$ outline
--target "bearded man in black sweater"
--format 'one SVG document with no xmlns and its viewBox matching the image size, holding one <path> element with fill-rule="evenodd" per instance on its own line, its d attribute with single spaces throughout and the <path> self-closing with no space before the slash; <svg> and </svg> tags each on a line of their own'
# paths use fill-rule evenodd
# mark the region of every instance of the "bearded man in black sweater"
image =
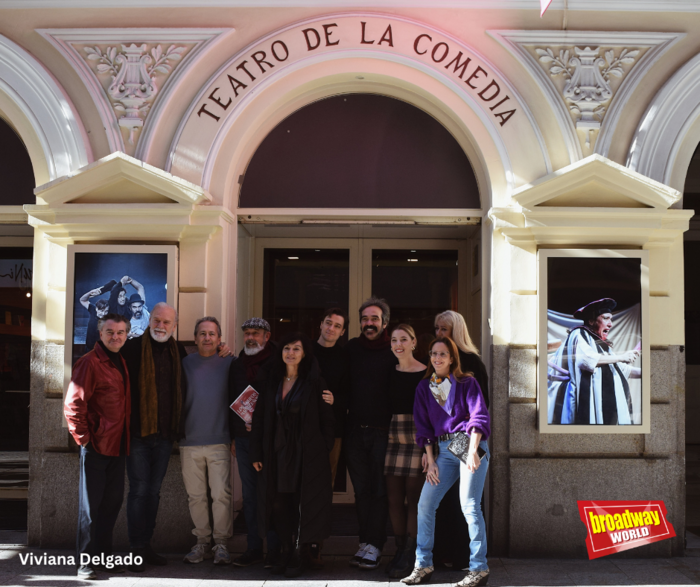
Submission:
<svg viewBox="0 0 700 587">
<path fill-rule="evenodd" d="M 375 569 L 379 565 L 382 549 L 386 540 L 386 527 L 388 512 L 388 504 L 384 473 L 384 464 L 388 441 L 388 434 L 392 413 L 388 392 L 391 374 L 398 362 L 391 350 L 390 339 L 387 327 L 390 316 L 390 308 L 384 300 L 373 297 L 363 303 L 359 312 L 362 332 L 360 336 L 349 341 L 345 348 L 349 363 L 349 409 L 344 443 L 348 468 L 355 493 L 355 500 L 359 526 L 359 549 L 349 562 L 364 569 Z"/>
</svg>

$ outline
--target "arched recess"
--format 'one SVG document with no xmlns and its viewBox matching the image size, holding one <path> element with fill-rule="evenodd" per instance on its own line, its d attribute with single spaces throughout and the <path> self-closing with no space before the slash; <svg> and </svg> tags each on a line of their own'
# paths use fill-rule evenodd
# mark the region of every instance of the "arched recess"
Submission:
<svg viewBox="0 0 700 587">
<path fill-rule="evenodd" d="M 647 109 L 635 133 L 628 155 L 627 166 L 640 173 L 683 192 L 686 174 L 694 152 L 700 140 L 700 54 L 690 60 L 673 75 L 658 92 Z"/>
<path fill-rule="evenodd" d="M 486 135 L 487 131 L 464 102 L 456 99 L 443 89 L 443 101 L 427 79 L 410 84 L 402 80 L 382 75 L 382 67 L 371 59 L 360 64 L 356 60 L 305 68 L 303 82 L 299 86 L 300 78 L 280 80 L 271 86 L 246 108 L 222 137 L 205 168 L 206 188 L 216 199 L 219 194 L 223 195 L 222 204 L 233 208 L 238 195 L 238 179 L 245 171 L 258 146 L 277 125 L 294 112 L 313 102 L 334 95 L 357 92 L 381 94 L 404 101 L 427 112 L 445 127 L 462 147 L 473 167 L 476 175 L 483 209 L 487 211 L 491 204 L 491 194 L 509 195 L 511 188 L 508 179 L 514 176 L 506 149 L 493 141 L 477 140 L 472 133 Z M 348 75 L 361 71 L 365 79 L 360 82 L 347 81 Z"/>
<path fill-rule="evenodd" d="M 231 194 L 236 192 L 236 182 L 256 148 L 272 128 L 287 116 L 310 102 L 339 93 L 360 92 L 380 93 L 406 101 L 424 110 L 439 120 L 456 138 L 473 164 L 483 193 L 482 208 L 489 209 L 492 195 L 500 205 L 508 205 L 511 190 L 547 174 L 551 167 L 542 136 L 531 114 L 513 86 L 485 59 L 458 40 L 422 23 L 381 15 L 347 14 L 322 17 L 296 24 L 267 36 L 243 50 L 220 69 L 194 100 L 175 136 L 169 155 L 168 171 L 205 187 L 218 203 L 227 205 Z M 243 75 L 241 67 L 258 51 L 270 52 L 271 44 L 283 39 L 292 57 L 282 60 L 258 78 L 244 94 L 227 103 L 228 76 Z M 518 114 L 504 124 L 490 109 L 497 101 L 487 103 L 481 93 L 490 81 L 496 81 L 509 105 Z M 308 50 L 300 39 L 305 27 L 323 31 L 326 24 L 333 27 L 330 42 L 339 41 L 336 47 L 324 47 L 318 51 Z M 361 30 L 376 41 L 391 26 L 395 27 L 392 47 L 360 42 L 352 35 Z M 456 57 L 470 66 L 465 75 L 458 75 L 454 63 L 447 69 L 441 52 L 430 51 L 440 44 L 448 48 L 450 59 Z M 208 100 L 212 103 L 219 117 L 202 115 L 202 106 Z M 471 77 L 475 72 L 482 84 L 473 90 L 477 78 Z"/>
<path fill-rule="evenodd" d="M 15 43 L 0 34 L 0 116 L 10 124 L 23 140 L 32 161 L 37 185 L 65 176 L 93 161 L 91 149 L 83 126 L 70 100 L 56 81 L 40 62 Z"/>
</svg>

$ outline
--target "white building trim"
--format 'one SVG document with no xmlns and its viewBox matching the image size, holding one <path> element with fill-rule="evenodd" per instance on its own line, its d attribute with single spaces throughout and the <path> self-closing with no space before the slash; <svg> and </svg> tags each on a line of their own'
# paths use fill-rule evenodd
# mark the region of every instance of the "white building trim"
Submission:
<svg viewBox="0 0 700 587">
<path fill-rule="evenodd" d="M 90 163 L 93 159 L 91 148 L 83 125 L 73 105 L 67 95 L 54 78 L 37 59 L 13 42 L 0 34 L 0 94 L 5 94 L 20 111 L 33 130 L 40 145 L 44 156 L 49 181 L 70 174 L 75 170 Z M 15 127 L 19 121 L 8 120 Z M 26 144 L 29 137 L 22 137 Z"/>
<path fill-rule="evenodd" d="M 697 144 L 697 140 L 686 142 L 686 138 L 700 128 L 700 54 L 691 59 L 672 76 L 659 91 L 649 105 L 636 130 L 628 155 L 627 166 L 644 175 L 682 191 L 688 165 Z M 678 166 L 679 174 L 673 174 Z"/>
</svg>

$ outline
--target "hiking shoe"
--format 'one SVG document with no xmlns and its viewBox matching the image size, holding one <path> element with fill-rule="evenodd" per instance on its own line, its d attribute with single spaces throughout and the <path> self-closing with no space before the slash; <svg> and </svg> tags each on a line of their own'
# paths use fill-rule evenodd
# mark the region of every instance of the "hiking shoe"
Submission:
<svg viewBox="0 0 700 587">
<path fill-rule="evenodd" d="M 381 560 L 381 551 L 373 545 L 368 544 L 365 550 L 364 556 L 361 560 L 358 565 L 360 569 L 370 570 L 375 569 L 378 567 Z"/>
<path fill-rule="evenodd" d="M 183 559 L 183 563 L 193 564 L 200 563 L 205 559 L 209 559 L 213 557 L 213 555 L 210 544 L 206 543 L 198 543 L 193 546 L 191 550 Z"/>
<path fill-rule="evenodd" d="M 350 559 L 350 565 L 354 566 L 358 566 L 364 557 L 365 551 L 367 547 L 367 543 L 360 543 L 359 548 L 355 555 Z"/>
<path fill-rule="evenodd" d="M 431 580 L 434 570 L 434 566 L 427 567 L 415 567 L 412 572 L 408 577 L 401 579 L 401 582 L 408 585 L 415 585 L 428 582 Z"/>
<path fill-rule="evenodd" d="M 81 565 L 77 570 L 77 578 L 85 580 L 89 580 L 96 579 L 97 575 L 95 570 L 92 566 L 88 565 Z"/>
<path fill-rule="evenodd" d="M 218 565 L 227 565 L 231 564 L 231 558 L 226 544 L 218 543 L 214 545 L 212 550 L 214 557 L 213 564 Z"/>
<path fill-rule="evenodd" d="M 232 561 L 235 566 L 245 567 L 260 563 L 264 561 L 264 557 L 262 551 L 252 550 L 248 550 L 238 557 Z"/>
<path fill-rule="evenodd" d="M 456 584 L 456 587 L 477 587 L 485 585 L 488 583 L 489 574 L 489 570 L 482 571 L 469 571 L 463 580 Z"/>
</svg>

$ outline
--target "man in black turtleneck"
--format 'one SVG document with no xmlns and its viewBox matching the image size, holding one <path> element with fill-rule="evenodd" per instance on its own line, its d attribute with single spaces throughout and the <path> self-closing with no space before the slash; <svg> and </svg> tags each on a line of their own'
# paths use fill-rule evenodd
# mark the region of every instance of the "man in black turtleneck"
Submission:
<svg viewBox="0 0 700 587">
<path fill-rule="evenodd" d="M 330 455 L 332 479 L 334 485 L 341 448 L 347 412 L 347 402 L 349 379 L 349 365 L 347 355 L 344 348 L 337 343 L 346 331 L 347 316 L 344 310 L 335 307 L 326 310 L 320 328 L 320 335 L 318 339 L 313 345 L 314 355 L 318 362 L 327 391 L 324 391 L 324 399 L 331 402 L 331 396 L 335 423 L 335 443 Z"/>
<path fill-rule="evenodd" d="M 183 395 L 186 383 L 181 361 L 188 355 L 183 345 L 171 337 L 177 325 L 177 311 L 166 303 L 157 303 L 150 314 L 149 327 L 141 337 L 128 340 L 122 350 L 128 368 L 131 387 L 132 404 L 131 417 L 131 449 L 127 462 L 127 472 L 129 480 L 129 493 L 127 499 L 127 523 L 130 546 L 133 553 L 140 556 L 145 563 L 153 565 L 165 565 L 168 560 L 153 551 L 150 542 L 153 535 L 159 503 L 161 485 L 166 473 L 173 447 L 173 442 L 183 437 L 184 424 Z M 144 568 L 142 564 L 131 567 L 135 571 L 140 571 Z"/>
<path fill-rule="evenodd" d="M 397 361 L 391 350 L 389 334 L 386 329 L 390 316 L 390 308 L 384 300 L 373 297 L 363 303 L 360 309 L 361 335 L 349 341 L 345 348 L 348 356 L 350 373 L 349 409 L 345 442 L 346 458 L 351 479 L 354 489 L 359 528 L 360 548 L 351 560 L 352 564 L 364 569 L 374 569 L 379 565 L 382 549 L 386 540 L 386 525 L 388 513 L 388 505 L 384 474 L 384 463 L 392 414 L 389 396 L 390 378 Z"/>
</svg>

